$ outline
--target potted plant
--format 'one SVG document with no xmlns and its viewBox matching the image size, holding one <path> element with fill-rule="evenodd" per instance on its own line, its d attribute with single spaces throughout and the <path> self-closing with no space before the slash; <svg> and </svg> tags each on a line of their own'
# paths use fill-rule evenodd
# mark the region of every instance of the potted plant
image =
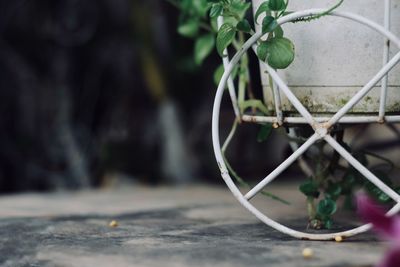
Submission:
<svg viewBox="0 0 400 267">
<path fill-rule="evenodd" d="M 283 123 L 282 116 L 290 114 L 294 116 L 293 121 L 300 121 L 295 118 L 298 111 L 309 121 L 315 121 L 310 114 L 331 114 L 340 110 L 350 102 L 350 96 L 358 93 L 364 81 L 374 68 L 360 63 L 365 61 L 366 55 L 359 60 L 353 59 L 358 55 L 354 50 L 346 51 L 349 34 L 355 31 L 348 21 L 339 27 L 326 17 L 343 4 L 343 0 L 338 1 L 329 8 L 296 13 L 291 12 L 289 1 L 281 0 L 253 1 L 254 23 L 250 23 L 247 14 L 251 8 L 251 4 L 243 0 L 209 0 L 197 1 L 184 0 L 173 2 L 183 11 L 178 30 L 183 35 L 195 39 L 194 53 L 195 61 L 200 65 L 215 47 L 225 64 L 225 74 L 223 65 L 217 68 L 214 77 L 217 82 L 222 78 L 214 107 L 218 109 L 223 87 L 228 85 L 236 116 L 231 132 L 221 148 L 221 153 L 215 153 L 223 176 L 229 187 L 242 204 L 263 221 L 279 230 L 298 237 L 308 237 L 308 235 L 299 235 L 294 231 L 278 224 L 257 211 L 248 201 L 254 195 L 250 192 L 243 197 L 231 180 L 230 175 L 242 186 L 249 186 L 235 172 L 224 155 L 239 123 L 245 121 L 260 123 L 259 141 L 265 140 L 274 128 L 280 127 Z M 323 142 L 315 142 L 319 138 L 335 137 L 337 144 L 348 149 L 340 155 L 347 154 L 368 166 L 368 157 L 378 157 L 364 152 L 351 153 L 351 149 L 343 140 L 343 127 L 328 127 L 319 122 L 314 128 L 315 133 L 309 140 L 305 141 L 301 132 L 290 136 L 293 142 L 299 142 L 301 152 L 290 160 L 292 162 L 314 143 L 319 153 L 311 171 L 306 162 L 306 172 L 310 177 L 300 185 L 299 189 L 306 197 L 308 205 L 309 225 L 314 228 L 332 228 L 332 215 L 336 212 L 338 199 L 343 198 L 351 199 L 354 188 L 364 187 L 381 202 L 390 202 L 391 199 L 386 192 L 397 200 L 399 196 L 392 191 L 397 189 L 386 174 L 378 169 L 370 171 L 350 165 L 343 166 L 339 161 L 340 153 L 326 153 Z M 250 86 L 249 63 L 247 51 L 252 45 L 261 63 L 261 71 L 263 87 L 263 99 L 254 98 Z M 379 93 L 372 91 L 367 96 L 361 95 L 358 100 L 363 99 L 358 105 L 351 105 L 353 114 L 380 112 Z M 388 86 L 388 100 L 385 111 L 392 113 L 400 112 L 400 94 L 395 92 L 395 86 Z M 288 88 L 277 74 L 276 69 L 293 88 L 293 97 L 297 105 L 280 96 L 277 81 L 280 89 L 287 93 Z M 332 29 L 328 35 L 334 36 L 336 52 L 329 58 L 330 50 L 335 50 L 330 46 L 326 46 L 325 35 L 320 33 Z M 215 149 L 219 151 L 218 119 L 213 118 L 213 132 Z M 359 52 L 365 52 L 369 46 L 374 51 L 377 44 L 373 43 L 368 33 L 361 43 L 364 48 Z M 340 70 L 332 69 L 330 63 L 334 63 L 337 58 L 340 66 L 346 65 L 344 78 L 340 76 Z M 370 176 L 379 176 L 378 186 L 362 177 L 360 170 Z M 287 21 L 295 22 L 286 28 L 280 25 L 283 20 L 290 17 Z M 388 81 L 390 85 L 400 84 L 398 75 Z M 267 175 L 265 184 L 259 183 L 257 193 L 271 180 Z M 228 53 L 232 55 L 234 51 L 238 51 L 230 64 Z M 304 3 L 297 1 L 298 8 L 305 9 Z M 320 235 L 316 239 L 328 239 L 333 237 Z M 269 196 L 281 201 L 277 196 L 263 192 Z M 236 91 L 233 85 L 235 80 L 239 86 Z M 348 4 L 350 8 L 357 8 L 357 4 Z M 356 28 L 356 35 L 365 34 Z M 317 139 L 310 141 L 315 135 L 321 135 Z M 363 10 L 365 4 L 358 6 Z M 303 110 L 299 110 L 298 106 L 303 106 Z M 343 38 L 336 37 L 343 33 Z M 391 40 L 398 40 L 390 35 Z M 349 74 L 351 69 L 356 74 Z M 365 227 L 354 232 L 363 231 Z M 308 51 L 302 48 L 311 47 Z M 310 69 L 310 75 L 305 74 Z M 304 27 L 299 31 L 298 26 Z M 298 45 L 301 49 L 294 49 Z"/>
</svg>

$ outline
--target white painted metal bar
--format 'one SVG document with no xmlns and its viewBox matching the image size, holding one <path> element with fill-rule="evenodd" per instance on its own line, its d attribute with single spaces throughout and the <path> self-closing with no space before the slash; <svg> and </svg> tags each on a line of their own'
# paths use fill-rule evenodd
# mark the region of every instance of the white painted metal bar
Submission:
<svg viewBox="0 0 400 267">
<path fill-rule="evenodd" d="M 302 154 L 298 159 L 298 164 L 301 169 L 306 176 L 309 177 L 314 176 L 314 172 L 307 162 L 303 156 Z M 293 152 L 297 150 L 299 148 L 299 144 L 296 142 L 292 140 L 288 142 Z M 295 130 L 293 127 L 289 127 L 288 132 L 288 136 L 293 139 L 297 137 Z"/>
<path fill-rule="evenodd" d="M 339 119 L 338 123 L 351 124 L 376 123 L 381 123 L 379 116 L 344 116 Z M 278 123 L 277 117 L 271 116 L 260 116 L 246 115 L 242 115 L 242 121 L 246 122 L 257 123 Z M 302 117 L 283 117 L 283 123 L 294 124 L 308 124 L 307 120 Z M 383 121 L 391 123 L 400 122 L 400 115 L 393 115 L 389 116 L 385 116 Z M 332 117 L 313 117 L 314 120 L 319 123 L 327 122 Z"/>
<path fill-rule="evenodd" d="M 288 99 L 292 104 L 305 119 L 310 125 L 314 127 L 315 123 L 313 117 L 310 113 L 298 99 L 288 87 L 286 84 L 277 73 L 274 69 L 267 64 L 265 64 L 265 67 L 270 76 L 271 76 L 276 83 L 280 90 L 285 94 Z"/>
<path fill-rule="evenodd" d="M 278 125 L 280 125 L 280 127 L 283 123 L 283 113 L 281 107 L 281 101 L 279 88 L 275 81 L 273 81 L 273 87 L 274 99 L 276 115 Z"/>
<path fill-rule="evenodd" d="M 237 118 L 240 118 L 240 110 L 238 104 L 235 86 L 233 80 L 232 76 L 230 75 L 227 82 L 229 92 L 231 101 L 233 107 L 234 113 Z M 222 58 L 224 69 L 226 69 L 230 62 L 229 61 L 229 56 L 226 56 Z M 223 25 L 224 21 L 223 16 L 219 16 L 217 20 L 217 25 L 218 29 Z M 224 54 L 228 55 L 228 52 L 226 48 L 223 52 Z"/>
<path fill-rule="evenodd" d="M 398 203 L 400 203 L 400 195 L 399 195 L 392 189 L 384 183 L 370 171 L 358 161 L 345 149 L 331 136 L 327 134 L 324 138 L 326 141 L 328 143 L 344 158 L 356 169 L 365 177 L 376 186 L 385 193 Z"/>
<path fill-rule="evenodd" d="M 388 78 L 388 73 L 382 80 L 381 85 L 380 104 L 379 113 L 379 117 L 382 122 L 384 119 L 387 96 Z M 384 26 L 387 31 L 390 31 L 390 24 L 391 14 L 390 10 L 391 2 L 390 0 L 385 0 L 384 7 Z M 389 60 L 390 44 L 390 40 L 388 40 L 385 36 L 384 40 L 383 59 L 383 66 L 387 64 Z"/>
<path fill-rule="evenodd" d="M 333 116 L 328 122 L 328 125 L 332 126 L 334 124 L 342 117 L 356 104 L 379 82 L 393 67 L 400 62 L 400 52 L 398 52 L 372 79 L 359 91 Z"/>
<path fill-rule="evenodd" d="M 290 156 L 284 161 L 273 171 L 259 183 L 248 192 L 245 196 L 246 199 L 249 200 L 252 198 L 259 192 L 269 183 L 279 175 L 291 165 L 300 156 L 312 145 L 317 141 L 320 137 L 315 133 Z"/>
</svg>

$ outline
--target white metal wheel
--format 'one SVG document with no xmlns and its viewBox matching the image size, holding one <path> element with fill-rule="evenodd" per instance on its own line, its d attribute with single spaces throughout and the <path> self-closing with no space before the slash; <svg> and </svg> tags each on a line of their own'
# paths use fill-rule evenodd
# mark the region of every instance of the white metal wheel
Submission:
<svg viewBox="0 0 400 267">
<path fill-rule="evenodd" d="M 330 136 L 329 129 L 335 124 L 341 122 L 345 114 L 381 80 L 400 60 L 400 52 L 395 55 L 356 95 L 335 114 L 330 118 L 323 120 L 313 117 L 294 95 L 288 87 L 274 70 L 266 64 L 267 70 L 279 88 L 288 98 L 301 115 L 304 122 L 311 125 L 315 133 L 289 157 L 272 172 L 253 188 L 247 194 L 243 195 L 235 184 L 230 176 L 222 155 L 219 133 L 219 121 L 221 101 L 227 84 L 229 85 L 230 75 L 235 65 L 237 64 L 244 53 L 256 44 L 257 40 L 262 37 L 262 32 L 257 32 L 252 36 L 234 56 L 231 61 L 224 59 L 225 66 L 225 70 L 218 86 L 213 106 L 212 125 L 212 135 L 214 152 L 222 177 L 230 190 L 240 203 L 259 219 L 266 224 L 281 232 L 296 238 L 311 240 L 331 240 L 338 236 L 347 237 L 355 235 L 366 231 L 370 229 L 371 225 L 366 224 L 347 231 L 325 234 L 314 234 L 302 232 L 292 229 L 277 222 L 260 212 L 249 200 L 259 192 L 287 168 L 313 144 L 318 140 L 324 139 L 330 145 L 357 170 L 380 189 L 393 199 L 397 204 L 387 214 L 392 215 L 396 213 L 400 210 L 400 196 L 385 184 L 358 161 Z M 358 22 L 375 30 L 383 35 L 400 49 L 400 40 L 388 30 L 374 22 L 370 20 L 355 14 L 334 11 L 330 15 L 349 19 Z M 301 18 L 319 14 L 325 10 L 322 9 L 309 9 L 311 10 L 299 11 L 278 19 L 279 25 Z M 361 121 L 358 123 L 376 122 L 375 116 L 367 121 Z M 235 99 L 231 99 L 235 109 Z M 392 121 L 399 121 L 398 118 L 392 118 Z M 230 90 L 231 98 L 234 93 Z M 280 118 L 274 118 L 276 121 Z"/>
</svg>

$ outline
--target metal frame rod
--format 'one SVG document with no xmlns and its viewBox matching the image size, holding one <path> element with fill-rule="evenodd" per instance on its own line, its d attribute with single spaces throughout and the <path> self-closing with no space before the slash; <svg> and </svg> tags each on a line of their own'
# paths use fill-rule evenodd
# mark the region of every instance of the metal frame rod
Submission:
<svg viewBox="0 0 400 267">
<path fill-rule="evenodd" d="M 304 158 L 302 154 L 297 160 L 300 168 L 307 177 L 310 177 L 315 175 L 314 171 L 312 169 L 305 158 Z M 287 135 L 293 139 L 288 142 L 293 152 L 297 150 L 299 148 L 299 144 L 295 141 L 293 140 L 298 137 L 297 136 L 295 129 L 292 127 L 288 127 L 288 131 Z"/>
<path fill-rule="evenodd" d="M 330 144 L 341 156 L 345 159 L 356 169 L 366 178 L 381 190 L 389 196 L 395 201 L 400 204 L 400 195 L 398 194 L 392 189 L 384 183 L 369 170 L 358 161 L 331 136 L 327 134 L 324 138 L 326 142 Z"/>
<path fill-rule="evenodd" d="M 382 79 L 388 72 L 400 62 L 400 52 L 398 52 L 372 79 L 359 91 L 332 117 L 327 123 L 330 127 L 334 124 L 342 117 L 355 105 Z"/>
<path fill-rule="evenodd" d="M 382 122 L 384 120 L 386 103 L 387 98 L 388 80 L 388 75 L 389 77 L 388 73 L 382 80 L 381 85 L 380 104 L 379 113 L 379 117 Z M 384 28 L 389 31 L 390 31 L 390 27 L 391 11 L 390 13 L 391 1 L 389 0 L 385 0 L 384 3 Z M 387 64 L 389 60 L 390 44 L 390 40 L 388 40 L 385 36 L 384 40 L 383 59 L 383 65 Z"/>
<path fill-rule="evenodd" d="M 274 99 L 275 107 L 277 122 L 280 125 L 284 124 L 283 123 L 283 114 L 281 106 L 281 100 L 279 88 L 275 81 L 273 81 L 273 87 Z"/>
<path fill-rule="evenodd" d="M 273 68 L 268 65 L 269 64 L 264 64 L 265 67 L 268 73 L 273 79 L 282 92 L 283 92 L 292 104 L 305 119 L 310 125 L 314 125 L 315 121 L 310 113 L 302 104 L 294 94 L 288 87 L 286 84 Z"/>
<path fill-rule="evenodd" d="M 377 116 L 344 116 L 339 119 L 338 123 L 351 124 L 374 123 L 381 123 L 381 119 Z M 242 121 L 246 122 L 257 123 L 278 123 L 277 117 L 271 116 L 260 116 L 246 115 L 242 115 Z M 294 124 L 308 124 L 307 120 L 302 117 L 283 117 L 283 123 Z M 385 116 L 384 119 L 385 122 L 395 123 L 396 122 L 400 122 L 400 115 L 395 115 L 391 116 Z M 316 122 L 321 123 L 327 122 L 332 117 L 312 117 Z"/>
<path fill-rule="evenodd" d="M 316 133 L 313 135 L 290 156 L 284 161 L 273 171 L 266 177 L 249 191 L 244 197 L 248 200 L 252 198 L 258 193 L 269 183 L 273 180 L 291 165 L 299 157 L 320 138 Z"/>
<path fill-rule="evenodd" d="M 240 111 L 237 99 L 236 91 L 232 76 L 230 75 L 227 82 L 229 92 L 235 116 L 238 118 L 240 118 Z M 224 69 L 226 69 L 230 62 L 229 63 L 229 58 L 230 57 L 226 56 L 222 58 L 222 62 L 224 67 Z M 219 16 L 217 19 L 217 25 L 218 29 L 221 27 L 224 22 L 223 16 Z M 223 52 L 224 54 L 228 54 L 228 50 L 226 48 Z"/>
</svg>

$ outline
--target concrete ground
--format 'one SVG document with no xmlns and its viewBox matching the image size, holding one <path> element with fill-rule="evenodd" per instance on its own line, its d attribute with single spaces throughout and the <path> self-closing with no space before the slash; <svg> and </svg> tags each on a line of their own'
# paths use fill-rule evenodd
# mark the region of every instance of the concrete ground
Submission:
<svg viewBox="0 0 400 267">
<path fill-rule="evenodd" d="M 190 186 L 175 188 L 152 188 L 136 187 L 99 191 L 88 191 L 76 193 L 30 194 L 0 197 L 0 266 L 122 266 L 256 266 L 284 267 L 288 266 L 305 267 L 352 267 L 371 266 L 378 261 L 385 248 L 385 244 L 380 243 L 374 239 L 372 234 L 365 234 L 340 242 L 316 242 L 296 240 L 281 234 L 261 223 L 238 203 L 226 187 L 204 186 Z M 292 204 L 288 206 L 260 197 L 253 201 L 275 219 L 302 230 L 306 227 L 303 198 L 292 185 L 277 185 L 270 190 L 288 199 Z M 302 255 L 303 248 L 312 248 L 314 257 L 306 260 Z M 119 225 L 112 228 L 109 224 L 114 219 Z M 348 223 L 338 223 L 339 227 L 344 227 Z"/>
</svg>

